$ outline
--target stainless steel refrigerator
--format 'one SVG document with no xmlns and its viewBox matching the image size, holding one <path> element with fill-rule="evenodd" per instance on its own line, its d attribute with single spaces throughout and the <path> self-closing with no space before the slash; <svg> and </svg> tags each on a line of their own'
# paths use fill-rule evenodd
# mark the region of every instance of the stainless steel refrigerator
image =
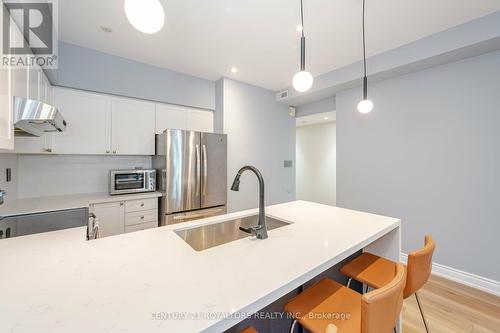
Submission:
<svg viewBox="0 0 500 333">
<path fill-rule="evenodd" d="M 156 153 L 153 159 L 153 168 L 157 169 L 157 188 L 164 194 L 161 198 L 160 225 L 173 224 L 226 213 L 227 191 L 227 135 L 168 129 L 161 134 L 156 136 Z"/>
</svg>

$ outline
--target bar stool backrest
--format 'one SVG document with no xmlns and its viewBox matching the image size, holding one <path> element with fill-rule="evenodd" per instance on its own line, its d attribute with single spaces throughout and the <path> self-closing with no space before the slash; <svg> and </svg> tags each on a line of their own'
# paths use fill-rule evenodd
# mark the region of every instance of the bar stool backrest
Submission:
<svg viewBox="0 0 500 333">
<path fill-rule="evenodd" d="M 390 333 L 396 325 L 402 308 L 403 300 L 403 291 L 406 280 L 406 270 L 403 264 L 397 263 L 396 270 L 394 279 L 384 287 L 372 291 L 366 294 L 362 297 L 361 320 L 361 333 Z"/>
<path fill-rule="evenodd" d="M 427 235 L 425 238 L 425 246 L 421 249 L 413 252 L 408 255 L 407 274 L 407 280 L 404 292 L 404 298 L 408 298 L 420 289 L 428 280 L 430 276 L 432 268 L 432 256 L 436 246 L 434 241 L 431 236 Z"/>
</svg>

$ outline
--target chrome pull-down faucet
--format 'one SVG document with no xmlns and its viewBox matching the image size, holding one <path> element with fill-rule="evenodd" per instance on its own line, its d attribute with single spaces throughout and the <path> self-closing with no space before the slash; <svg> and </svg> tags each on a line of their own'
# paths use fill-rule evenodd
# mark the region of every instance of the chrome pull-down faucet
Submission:
<svg viewBox="0 0 500 333">
<path fill-rule="evenodd" d="M 264 180 L 260 171 L 256 168 L 252 166 L 243 166 L 238 172 L 235 178 L 231 187 L 231 191 L 239 191 L 240 179 L 242 173 L 248 170 L 253 172 L 257 177 L 259 181 L 259 214 L 258 225 L 247 228 L 240 227 L 239 229 L 247 233 L 255 235 L 259 239 L 264 239 L 268 238 L 266 222 L 265 210 L 264 195 Z"/>
</svg>

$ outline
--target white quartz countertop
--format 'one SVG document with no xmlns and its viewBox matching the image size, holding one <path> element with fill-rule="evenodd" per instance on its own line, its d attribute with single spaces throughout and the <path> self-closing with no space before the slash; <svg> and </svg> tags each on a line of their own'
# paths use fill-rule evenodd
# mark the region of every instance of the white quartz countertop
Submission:
<svg viewBox="0 0 500 333">
<path fill-rule="evenodd" d="M 46 212 L 88 207 L 90 204 L 97 203 L 123 201 L 159 197 L 163 194 L 159 192 L 147 192 L 144 193 L 117 195 L 112 196 L 107 193 L 95 193 L 77 194 L 58 196 L 41 197 L 33 198 L 19 199 L 6 202 L 0 206 L 0 217 L 5 217 Z"/>
<path fill-rule="evenodd" d="M 174 230 L 256 214 L 256 210 L 240 212 L 206 219 L 89 241 L 84 240 L 85 228 L 78 228 L 0 240 L 0 285 L 3 286 L 0 299 L 1 330 L 8 332 L 94 333 L 103 332 L 140 333 L 157 332 L 179 333 L 202 332 L 221 332 L 239 322 L 238 316 L 228 319 L 220 319 L 232 313 L 256 312 L 311 278 L 387 234 L 399 231 L 400 221 L 397 219 L 301 201 L 266 207 L 269 216 L 291 222 L 288 226 L 269 231 L 269 239 L 261 240 L 249 237 L 199 252 L 195 251 L 176 234 Z M 187 316 L 192 319 L 181 320 L 178 316 Z M 165 320 L 170 314 L 178 319 Z"/>
</svg>

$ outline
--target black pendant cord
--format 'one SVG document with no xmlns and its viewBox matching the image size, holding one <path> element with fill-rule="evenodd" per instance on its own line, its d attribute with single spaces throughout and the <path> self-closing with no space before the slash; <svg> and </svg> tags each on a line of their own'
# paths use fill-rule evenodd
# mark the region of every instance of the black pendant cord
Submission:
<svg viewBox="0 0 500 333">
<path fill-rule="evenodd" d="M 301 36 L 304 37 L 304 25 L 303 8 L 303 0 L 300 1 L 301 9 Z"/>
<path fill-rule="evenodd" d="M 366 48 L 365 27 L 365 0 L 363 0 L 362 3 L 362 29 L 363 49 L 363 65 L 364 69 L 363 84 L 363 99 L 366 100 L 367 98 L 367 88 L 368 84 L 367 79 L 367 73 Z"/>
<path fill-rule="evenodd" d="M 303 7 L 303 0 L 300 1 L 301 9 L 301 55 L 300 60 L 301 58 L 300 65 L 300 69 L 301 71 L 305 71 L 305 43 L 304 26 Z"/>
</svg>

